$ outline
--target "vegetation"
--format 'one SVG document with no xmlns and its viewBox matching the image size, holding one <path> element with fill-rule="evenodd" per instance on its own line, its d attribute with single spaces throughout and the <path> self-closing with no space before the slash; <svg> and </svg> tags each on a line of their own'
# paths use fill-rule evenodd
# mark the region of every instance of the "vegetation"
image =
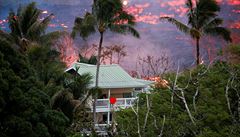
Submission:
<svg viewBox="0 0 240 137">
<path fill-rule="evenodd" d="M 151 94 L 143 94 L 139 95 L 139 99 L 136 103 L 135 107 L 123 110 L 117 113 L 117 117 L 118 129 L 121 134 L 120 136 L 136 136 L 140 137 L 150 136 L 154 137 L 158 136 L 167 137 L 219 137 L 227 136 L 236 137 L 240 135 L 240 109 L 239 111 L 240 104 L 239 100 L 240 86 L 239 82 L 240 80 L 240 65 L 229 65 L 225 63 L 216 63 L 215 65 L 209 68 L 206 66 L 200 66 L 193 70 L 189 70 L 179 74 L 169 74 L 165 76 L 170 81 L 168 89 L 154 88 Z M 197 84 L 197 79 L 199 83 Z"/>
<path fill-rule="evenodd" d="M 5 137 L 25 136 L 26 137 L 47 137 L 54 136 L 63 137 L 67 135 L 65 131 L 69 123 L 69 119 L 62 112 L 58 111 L 52 109 L 50 105 L 51 97 L 49 93 L 48 85 L 44 84 L 44 81 L 40 81 L 37 76 L 35 69 L 31 66 L 27 58 L 14 49 L 6 42 L 0 40 L 0 79 L 1 83 L 0 90 L 0 126 L 1 124 L 0 132 L 0 136 Z"/>
<path fill-rule="evenodd" d="M 0 114 L 0 137 L 13 137 L 17 136 L 32 137 L 64 137 L 76 131 L 76 126 L 78 130 L 88 127 L 83 124 L 92 119 L 85 115 L 89 113 L 89 108 L 85 107 L 85 102 L 91 93 L 88 87 L 91 77 L 89 74 L 80 75 L 72 75 L 64 72 L 65 64 L 59 59 L 60 53 L 53 49 L 51 42 L 64 32 L 51 32 L 46 34 L 44 33 L 51 18 L 51 15 L 41 21 L 39 20 L 40 10 L 36 8 L 35 3 L 30 3 L 30 4 L 19 9 L 17 14 L 11 11 L 9 14 L 9 25 L 11 32 L 9 33 L 1 31 L 0 34 Z M 78 125 L 81 117 L 81 126 Z"/>
<path fill-rule="evenodd" d="M 40 10 L 36 8 L 36 4 L 34 2 L 27 5 L 28 6 L 21 7 L 19 8 L 17 13 L 13 12 L 15 11 L 10 11 L 9 14 L 8 18 L 9 22 L 9 27 L 11 31 L 12 32 L 8 33 L 1 31 L 0 32 L 1 39 L 4 39 L 13 44 L 17 46 L 15 47 L 24 53 L 30 46 L 35 44 L 36 43 L 43 45 L 47 45 L 51 44 L 54 40 L 60 36 L 63 32 L 55 31 L 56 32 L 45 33 L 49 23 L 50 23 L 53 14 L 51 14 L 41 20 L 39 20 L 39 18 L 41 14 L 41 10 Z"/>
<path fill-rule="evenodd" d="M 215 36 L 222 36 L 225 41 L 231 42 L 232 40 L 230 36 L 230 31 L 219 25 L 222 25 L 223 21 L 221 18 L 217 17 L 217 15 L 220 10 L 220 6 L 218 5 L 216 0 L 194 0 L 194 4 L 192 0 L 187 0 L 186 2 L 186 6 L 188 10 L 187 14 L 188 20 L 188 25 L 186 25 L 175 19 L 171 17 L 163 17 L 159 18 L 162 20 L 166 20 L 171 23 L 175 25 L 181 31 L 185 33 L 190 35 L 196 42 L 196 62 L 198 66 L 200 63 L 200 41 L 201 37 L 205 34 Z M 196 6 L 193 5 L 196 4 Z"/>
</svg>

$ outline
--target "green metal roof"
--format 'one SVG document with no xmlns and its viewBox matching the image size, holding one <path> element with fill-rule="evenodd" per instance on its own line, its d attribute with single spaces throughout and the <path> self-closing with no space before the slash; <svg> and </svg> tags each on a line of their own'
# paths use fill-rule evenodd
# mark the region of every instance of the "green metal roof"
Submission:
<svg viewBox="0 0 240 137">
<path fill-rule="evenodd" d="M 144 82 L 141 80 L 132 78 L 129 74 L 118 65 L 116 64 L 112 64 L 114 65 L 100 65 L 99 78 L 99 87 L 102 88 L 133 88 L 146 87 L 148 86 L 150 82 Z M 82 74 L 86 73 L 90 73 L 93 77 L 91 86 L 89 87 L 93 87 L 95 86 L 96 72 L 96 65 L 92 65 L 83 63 L 74 63 L 70 68 L 65 71 L 68 71 L 72 69 L 77 70 L 78 67 L 78 74 L 82 75 Z"/>
</svg>

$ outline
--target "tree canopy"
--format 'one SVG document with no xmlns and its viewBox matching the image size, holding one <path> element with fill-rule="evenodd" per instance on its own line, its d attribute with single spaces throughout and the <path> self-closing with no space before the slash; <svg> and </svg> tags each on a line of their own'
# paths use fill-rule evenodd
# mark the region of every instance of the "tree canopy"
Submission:
<svg viewBox="0 0 240 137">
<path fill-rule="evenodd" d="M 217 2 L 216 0 L 186 0 L 187 16 L 188 21 L 187 25 L 171 17 L 163 17 L 159 18 L 162 20 L 166 20 L 171 23 L 175 25 L 179 30 L 189 35 L 195 40 L 196 40 L 196 62 L 198 66 L 200 63 L 200 39 L 204 36 L 202 35 L 221 36 L 226 42 L 231 42 L 232 40 L 230 33 L 230 31 L 222 26 L 223 22 L 222 18 L 218 17 L 218 12 L 220 11 L 220 7 Z"/>
</svg>

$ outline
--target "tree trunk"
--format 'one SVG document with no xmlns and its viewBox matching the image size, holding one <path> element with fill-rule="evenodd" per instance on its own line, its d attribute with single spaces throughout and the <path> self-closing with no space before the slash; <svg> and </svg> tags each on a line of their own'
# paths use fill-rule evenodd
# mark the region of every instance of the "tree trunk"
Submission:
<svg viewBox="0 0 240 137">
<path fill-rule="evenodd" d="M 100 61 L 101 53 L 102 46 L 103 40 L 103 32 L 100 32 L 100 38 L 98 50 L 97 61 L 96 77 L 95 86 L 96 89 L 98 88 L 99 78 Z M 97 122 L 96 115 L 96 105 L 97 97 L 98 93 L 96 93 L 95 93 L 93 105 L 93 112 L 94 124 L 98 123 Z M 97 90 L 96 90 L 96 92 L 99 91 Z"/>
<path fill-rule="evenodd" d="M 200 63 L 200 54 L 199 43 L 200 39 L 198 37 L 196 40 L 196 53 L 197 57 L 196 55 L 197 60 L 196 58 L 197 65 L 201 64 Z"/>
</svg>

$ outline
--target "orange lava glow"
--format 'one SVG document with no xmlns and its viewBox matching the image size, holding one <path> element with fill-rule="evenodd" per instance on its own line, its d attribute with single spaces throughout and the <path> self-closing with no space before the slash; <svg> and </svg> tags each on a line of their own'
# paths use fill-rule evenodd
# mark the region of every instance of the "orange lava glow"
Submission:
<svg viewBox="0 0 240 137">
<path fill-rule="evenodd" d="M 143 22 L 149 24 L 157 24 L 159 21 L 159 16 L 155 15 L 146 15 L 138 16 L 138 15 L 134 17 L 136 17 L 136 21 L 139 22 Z"/>
<path fill-rule="evenodd" d="M 230 28 L 236 29 L 240 29 L 240 21 L 233 23 L 230 25 Z"/>
<path fill-rule="evenodd" d="M 169 12 L 170 11 L 175 11 L 173 12 L 177 13 L 177 15 L 181 17 L 184 16 L 187 10 L 185 7 L 185 2 L 187 1 L 183 0 L 177 0 L 167 1 L 163 1 L 159 0 L 160 7 L 163 8 L 167 8 Z"/>
<path fill-rule="evenodd" d="M 240 15 L 240 10 L 232 10 L 233 13 L 239 13 Z"/>
<path fill-rule="evenodd" d="M 163 79 L 160 77 L 148 77 L 143 79 L 152 81 L 156 82 L 154 83 L 154 87 L 159 88 L 167 88 L 169 84 L 169 82 L 167 80 Z"/>
<path fill-rule="evenodd" d="M 77 51 L 77 50 L 74 45 L 73 39 L 68 35 L 64 35 L 55 45 L 56 50 L 60 52 L 60 59 L 69 67 L 73 63 L 78 60 L 78 55 L 76 51 Z"/>
<path fill-rule="evenodd" d="M 134 15 L 143 13 L 144 9 L 149 7 L 151 5 L 148 3 L 144 3 L 146 4 L 135 4 L 134 6 L 130 6 L 124 9 L 128 12 L 128 13 Z"/>
<path fill-rule="evenodd" d="M 237 32 L 232 32 L 231 35 L 233 36 L 231 36 L 233 40 L 233 43 L 240 43 L 240 34 L 236 33 Z"/>
<path fill-rule="evenodd" d="M 141 22 L 149 24 L 157 24 L 159 21 L 159 16 L 157 15 L 153 15 L 150 13 L 148 13 L 144 15 L 142 15 L 144 10 L 145 9 L 150 7 L 150 3 L 145 3 L 143 4 L 135 4 L 134 6 L 130 6 L 124 9 L 128 12 L 128 13 L 133 15 L 134 17 L 135 15 L 135 21 L 137 22 Z"/>
<path fill-rule="evenodd" d="M 0 20 L 0 29 L 5 29 L 6 27 L 6 23 L 9 21 L 6 19 L 2 19 L 4 20 Z"/>
<path fill-rule="evenodd" d="M 228 0 L 228 4 L 231 5 L 240 5 L 240 0 Z"/>
<path fill-rule="evenodd" d="M 175 15 L 174 14 L 170 14 L 160 13 L 160 17 L 175 17 Z"/>
</svg>

